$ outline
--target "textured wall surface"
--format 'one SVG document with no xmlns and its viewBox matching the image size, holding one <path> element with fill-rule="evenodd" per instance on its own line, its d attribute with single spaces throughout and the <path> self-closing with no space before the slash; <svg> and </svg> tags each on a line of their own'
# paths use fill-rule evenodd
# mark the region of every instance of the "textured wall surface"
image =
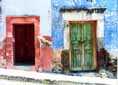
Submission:
<svg viewBox="0 0 118 85">
<path fill-rule="evenodd" d="M 6 29 L 7 29 L 10 28 L 10 26 L 7 28 L 6 25 L 7 22 L 6 19 L 7 16 L 28 16 L 26 17 L 32 16 L 36 16 L 40 17 L 40 20 L 38 20 L 38 29 L 40 29 L 40 33 L 37 33 L 41 35 L 41 36 L 45 35 L 49 35 L 47 36 L 51 35 L 51 27 L 50 20 L 51 22 L 50 18 L 51 19 L 50 15 L 51 9 L 51 1 L 49 0 L 42 0 L 44 1 L 38 0 L 34 0 L 36 1 L 30 0 L 19 0 L 21 1 L 17 0 L 2 0 L 0 4 L 0 5 L 2 8 L 1 18 L 0 23 L 0 59 L 3 63 L 1 63 L 0 64 L 2 68 L 4 64 L 4 57 L 5 58 L 7 63 L 6 62 L 6 66 L 8 66 L 10 68 L 11 63 L 9 62 L 12 58 L 6 55 L 10 55 L 6 52 L 12 52 L 13 50 L 13 48 L 11 48 L 11 44 L 7 44 L 11 42 L 12 42 L 13 38 L 10 42 L 10 38 L 7 43 L 6 41 L 5 43 L 3 42 L 5 39 L 7 35 L 6 34 Z M 37 64 L 38 61 L 38 64 L 40 59 L 35 59 Z M 36 69 L 38 70 L 39 65 L 38 65 L 36 65 Z M 39 51 L 38 53 L 35 49 L 35 51 L 39 56 Z M 34 19 L 29 19 L 32 20 L 31 24 L 33 21 Z M 14 54 L 10 54 L 11 57 Z M 16 19 L 15 22 L 18 22 Z M 38 46 L 35 47 L 39 48 Z M 38 38 L 36 37 L 35 37 L 36 39 Z M 38 43 L 37 40 L 36 42 Z M 5 53 L 4 51 L 5 49 Z M 44 54 L 43 56 L 45 56 Z M 4 44 L 6 45 L 3 45 Z M 51 56 L 51 53 L 50 54 Z"/>
<path fill-rule="evenodd" d="M 53 47 L 55 49 L 63 49 L 64 45 L 64 41 L 63 36 L 64 36 L 63 29 L 64 28 L 62 22 L 62 14 L 59 12 L 60 8 L 97 8 L 95 7 L 100 8 L 98 7 L 106 8 L 106 10 L 104 14 L 105 15 L 104 18 L 104 46 L 107 50 L 109 52 L 113 54 L 113 55 L 118 52 L 118 36 L 117 38 L 118 34 L 118 11 L 117 2 L 118 4 L 117 0 L 91 0 L 94 2 L 89 2 L 89 0 L 52 0 L 51 6 L 52 10 L 52 22 L 51 20 L 52 24 L 52 31 Z"/>
<path fill-rule="evenodd" d="M 52 57 L 52 50 L 51 46 L 46 44 L 47 43 L 41 42 L 40 52 L 41 52 L 40 56 L 42 57 L 40 57 L 41 61 L 40 59 L 41 63 L 42 71 L 46 72 L 50 72 L 51 71 Z M 51 37 L 49 36 L 43 36 L 44 38 L 50 42 L 52 42 L 51 39 Z"/>
<path fill-rule="evenodd" d="M 2 10 L 2 15 L 1 13 L 2 19 L 0 30 L 0 33 L 1 39 L 5 37 L 6 26 L 5 22 L 6 24 L 6 16 L 38 16 L 42 17 L 40 19 L 40 29 L 41 27 L 40 31 L 41 29 L 40 34 L 43 35 L 51 35 L 51 26 L 50 22 L 51 16 L 50 18 L 51 6 L 51 1 L 49 0 L 34 0 L 36 1 L 32 0 L 2 0 L 0 4 L 1 4 Z"/>
</svg>

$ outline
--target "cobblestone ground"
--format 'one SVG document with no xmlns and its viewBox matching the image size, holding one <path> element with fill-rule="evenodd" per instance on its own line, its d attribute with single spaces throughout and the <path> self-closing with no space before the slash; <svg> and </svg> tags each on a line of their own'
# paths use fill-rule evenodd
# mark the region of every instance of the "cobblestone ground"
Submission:
<svg viewBox="0 0 118 85">
<path fill-rule="evenodd" d="M 43 84 L 36 82 L 30 82 L 20 81 L 10 80 L 0 79 L 0 85 L 46 85 L 48 84 Z"/>
<path fill-rule="evenodd" d="M 0 85 L 48 85 L 46 84 L 39 83 L 29 82 L 18 81 L 8 80 L 0 80 Z"/>
<path fill-rule="evenodd" d="M 34 79 L 36 80 L 30 78 L 20 77 L 14 77 L 4 76 L 0 76 L 0 85 L 118 85 L 115 83 L 111 84 L 107 84 L 95 83 L 90 83 L 80 82 L 82 83 L 78 82 L 66 81 L 59 81 L 46 79 L 42 80 L 38 80 Z"/>
<path fill-rule="evenodd" d="M 68 82 L 54 81 L 41 81 L 43 82 L 39 81 L 41 82 L 33 81 L 25 81 L 21 80 L 21 81 L 16 80 L 12 80 L 0 79 L 0 85 L 101 85 L 101 84 L 94 84 L 86 83 L 82 83 Z M 106 85 L 107 84 L 103 84 L 102 85 Z"/>
<path fill-rule="evenodd" d="M 104 78 L 98 77 L 89 77 L 91 76 L 87 74 L 87 76 L 76 76 L 72 75 L 74 76 L 60 74 L 48 73 L 41 73 L 33 72 L 25 71 L 9 69 L 2 69 L 1 67 L 0 72 L 0 85 L 117 85 L 118 81 L 117 83 L 117 79 L 113 79 L 102 77 Z"/>
</svg>

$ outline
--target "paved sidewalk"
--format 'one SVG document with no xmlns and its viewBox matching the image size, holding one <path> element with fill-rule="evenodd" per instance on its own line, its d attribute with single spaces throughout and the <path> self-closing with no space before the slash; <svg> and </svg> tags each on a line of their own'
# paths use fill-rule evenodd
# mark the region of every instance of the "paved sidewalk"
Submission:
<svg viewBox="0 0 118 85">
<path fill-rule="evenodd" d="M 20 78 L 23 79 L 21 78 L 25 79 L 29 79 L 39 81 L 37 80 L 42 81 L 42 80 L 46 81 L 44 80 L 53 81 L 68 82 L 83 83 L 91 83 L 95 84 L 94 83 L 98 84 L 113 85 L 117 85 L 118 83 L 118 79 L 110 79 L 106 78 L 94 77 L 87 77 L 73 76 L 65 75 L 61 74 L 49 73 L 42 73 L 31 71 L 16 70 L 10 69 L 6 69 L 0 68 L 0 77 L 3 76 L 8 76 L 16 78 Z"/>
</svg>

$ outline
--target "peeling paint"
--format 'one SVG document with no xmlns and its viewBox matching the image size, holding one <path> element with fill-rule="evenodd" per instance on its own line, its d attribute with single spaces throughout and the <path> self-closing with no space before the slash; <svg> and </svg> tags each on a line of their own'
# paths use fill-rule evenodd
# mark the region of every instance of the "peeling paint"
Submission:
<svg viewBox="0 0 118 85">
<path fill-rule="evenodd" d="M 110 53 L 114 54 L 113 52 L 114 48 L 116 50 L 115 53 L 118 52 L 118 43 L 117 45 L 118 39 L 117 37 L 118 33 L 118 22 L 117 24 L 118 19 L 117 4 L 117 0 L 111 0 L 113 1 L 106 0 L 102 1 L 104 0 L 94 0 L 93 2 L 89 2 L 86 0 L 67 0 L 69 1 L 65 0 L 61 1 L 57 0 L 52 0 L 52 28 L 52 33 L 53 45 L 53 49 L 63 49 L 64 46 L 65 48 L 64 42 L 63 44 L 64 40 L 64 35 L 65 37 L 63 30 L 62 17 L 60 16 L 62 16 L 60 12 L 59 13 L 60 8 L 100 8 L 102 7 L 107 9 L 104 14 L 105 15 L 104 18 L 105 18 L 104 21 L 105 21 L 103 25 L 105 26 L 104 29 L 104 31 L 102 28 L 100 32 L 99 30 L 99 35 L 102 36 L 104 36 L 104 41 L 103 41 L 105 49 L 109 51 Z M 64 16 L 68 18 L 66 19 L 70 19 L 71 18 L 66 16 L 70 16 L 68 15 Z M 96 18 L 99 17 L 100 19 L 100 16 L 96 16 Z M 99 25 L 99 27 L 100 29 L 101 25 Z M 57 20 L 55 23 L 55 19 Z M 101 32 L 102 30 L 105 32 Z M 101 24 L 101 19 L 100 22 Z M 111 5 L 112 4 L 114 5 Z"/>
</svg>

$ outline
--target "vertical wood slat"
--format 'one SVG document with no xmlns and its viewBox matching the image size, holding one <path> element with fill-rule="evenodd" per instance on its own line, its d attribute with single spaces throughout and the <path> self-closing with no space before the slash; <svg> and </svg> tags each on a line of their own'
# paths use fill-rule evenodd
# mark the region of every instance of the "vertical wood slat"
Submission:
<svg viewBox="0 0 118 85">
<path fill-rule="evenodd" d="M 71 24 L 71 31 L 70 33 L 71 37 L 70 41 L 71 39 L 71 56 L 70 56 L 72 60 L 71 65 L 72 71 L 73 69 L 76 70 L 82 69 L 84 70 L 88 70 L 92 69 L 92 68 L 94 64 L 94 59 L 93 59 L 95 55 L 94 55 L 93 51 L 94 53 L 93 48 L 94 48 L 93 45 L 94 47 L 93 43 L 94 45 L 93 40 L 94 39 L 93 34 L 94 34 L 93 31 L 94 27 L 93 29 L 93 24 L 89 23 L 86 23 L 82 24 L 84 23 L 77 24 L 79 23 L 75 23 Z"/>
</svg>

